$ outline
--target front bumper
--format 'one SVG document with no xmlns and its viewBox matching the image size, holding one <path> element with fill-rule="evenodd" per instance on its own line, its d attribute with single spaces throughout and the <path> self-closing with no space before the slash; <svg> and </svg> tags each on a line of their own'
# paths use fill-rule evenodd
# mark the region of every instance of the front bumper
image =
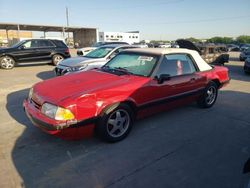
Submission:
<svg viewBox="0 0 250 188">
<path fill-rule="evenodd" d="M 70 68 L 68 67 L 59 66 L 55 67 L 54 71 L 56 76 L 61 76 L 68 73 L 69 71 L 70 73 Z"/>
<path fill-rule="evenodd" d="M 250 73 L 250 65 L 249 67 L 246 63 L 244 66 L 244 71 L 248 73 Z"/>
<path fill-rule="evenodd" d="M 31 103 L 26 99 L 23 103 L 23 106 L 27 116 L 34 125 L 42 130 L 47 133 L 53 135 L 57 136 L 64 139 L 79 139 L 92 136 L 94 128 L 94 125 L 97 118 L 92 118 L 77 122 L 73 124 L 67 124 L 67 122 L 63 121 L 58 121 L 47 117 L 41 113 L 39 109 L 38 109 Z"/>
</svg>

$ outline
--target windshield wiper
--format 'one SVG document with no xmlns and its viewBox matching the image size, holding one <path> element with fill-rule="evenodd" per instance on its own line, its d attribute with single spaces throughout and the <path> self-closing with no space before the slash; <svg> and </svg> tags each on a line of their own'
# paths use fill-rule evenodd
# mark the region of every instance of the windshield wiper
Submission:
<svg viewBox="0 0 250 188">
<path fill-rule="evenodd" d="M 134 73 L 129 72 L 126 68 L 118 67 L 114 67 L 113 70 L 124 73 L 124 74 L 128 74 L 129 75 Z"/>
<path fill-rule="evenodd" d="M 118 72 L 124 74 L 128 74 L 126 75 L 134 74 L 130 72 L 125 68 L 119 67 L 116 67 L 112 68 L 107 65 L 104 65 L 102 68 L 102 70 L 113 73 Z"/>
</svg>

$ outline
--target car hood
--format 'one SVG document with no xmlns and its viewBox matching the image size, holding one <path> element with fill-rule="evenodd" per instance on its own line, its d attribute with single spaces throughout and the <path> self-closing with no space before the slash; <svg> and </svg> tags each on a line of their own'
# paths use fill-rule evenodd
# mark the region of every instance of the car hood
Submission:
<svg viewBox="0 0 250 188">
<path fill-rule="evenodd" d="M 0 48 L 0 52 L 3 53 L 1 52 L 6 52 L 15 48 L 10 47 L 8 48 L 4 47 L 5 48 Z"/>
<path fill-rule="evenodd" d="M 37 102 L 41 104 L 45 102 L 49 102 L 58 105 L 65 100 L 70 99 L 76 99 L 81 96 L 95 93 L 98 91 L 103 91 L 106 89 L 112 89 L 120 87 L 132 88 L 128 85 L 134 85 L 138 81 L 146 81 L 148 78 L 130 75 L 124 75 L 120 76 L 112 74 L 98 70 L 91 70 L 89 71 L 83 72 L 75 74 L 72 74 L 60 77 L 53 78 L 48 80 L 37 83 L 33 88 L 33 95 Z"/>
<path fill-rule="evenodd" d="M 93 50 L 97 48 L 95 47 L 85 47 L 77 50 L 80 51 Z"/>
<path fill-rule="evenodd" d="M 190 41 L 182 39 L 178 39 L 180 40 L 176 40 L 176 42 L 179 46 L 180 48 L 184 48 L 197 51 L 200 55 L 201 53 L 201 52 L 199 48 L 193 43 Z"/>
<path fill-rule="evenodd" d="M 78 57 L 69 58 L 65 59 L 58 64 L 59 66 L 63 66 L 72 67 L 79 66 L 83 65 L 87 63 L 88 64 L 96 62 L 101 62 L 106 60 L 103 58 L 90 58 L 82 56 L 82 57 L 80 56 Z"/>
</svg>

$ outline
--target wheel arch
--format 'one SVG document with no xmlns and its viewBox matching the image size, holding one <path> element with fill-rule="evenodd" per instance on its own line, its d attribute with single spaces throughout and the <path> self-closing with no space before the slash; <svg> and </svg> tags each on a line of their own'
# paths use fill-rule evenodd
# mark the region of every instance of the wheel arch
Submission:
<svg viewBox="0 0 250 188">
<path fill-rule="evenodd" d="M 221 84 L 218 78 L 213 79 L 211 81 L 215 83 L 219 89 L 221 86 Z"/>
<path fill-rule="evenodd" d="M 101 116 L 108 111 L 111 111 L 119 105 L 122 104 L 124 104 L 130 107 L 133 112 L 135 117 L 136 117 L 137 111 L 137 106 L 134 101 L 130 100 L 124 100 L 122 101 L 117 101 L 107 105 L 100 111 L 99 116 Z"/>
<path fill-rule="evenodd" d="M 8 56 L 14 59 L 15 63 L 17 63 L 17 60 L 16 59 L 13 55 L 9 54 L 4 54 L 6 53 L 2 54 L 1 53 L 0 58 L 1 58 L 5 56 Z"/>
<path fill-rule="evenodd" d="M 62 53 L 58 52 L 54 52 L 51 54 L 51 58 L 53 58 L 53 56 L 58 55 L 60 55 L 65 58 L 65 55 Z"/>
</svg>

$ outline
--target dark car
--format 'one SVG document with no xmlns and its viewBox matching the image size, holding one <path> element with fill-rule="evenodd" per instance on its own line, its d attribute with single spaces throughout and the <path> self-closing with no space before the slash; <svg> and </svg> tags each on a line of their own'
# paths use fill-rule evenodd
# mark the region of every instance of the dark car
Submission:
<svg viewBox="0 0 250 188">
<path fill-rule="evenodd" d="M 249 57 L 247 58 L 246 58 L 244 66 L 244 69 L 245 73 L 250 74 L 250 57 Z"/>
<path fill-rule="evenodd" d="M 239 57 L 240 61 L 245 61 L 249 56 L 250 58 L 250 48 L 248 48 L 246 49 L 241 52 Z"/>
<path fill-rule="evenodd" d="M 70 57 L 69 49 L 68 48 L 65 43 L 60 40 L 42 39 L 31 39 L 27 40 L 24 40 L 16 44 L 9 48 L 1 48 L 0 51 L 0 67 L 3 69 L 11 69 L 17 65 L 23 64 L 38 63 L 51 63 L 51 62 L 55 65 L 56 65 L 62 60 L 66 58 Z"/>
</svg>

